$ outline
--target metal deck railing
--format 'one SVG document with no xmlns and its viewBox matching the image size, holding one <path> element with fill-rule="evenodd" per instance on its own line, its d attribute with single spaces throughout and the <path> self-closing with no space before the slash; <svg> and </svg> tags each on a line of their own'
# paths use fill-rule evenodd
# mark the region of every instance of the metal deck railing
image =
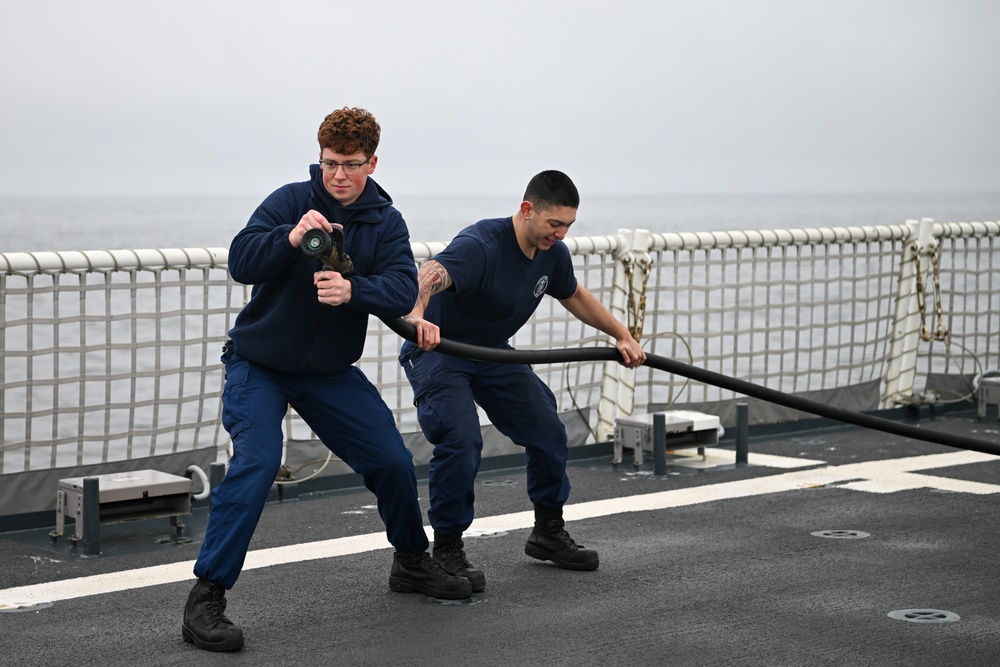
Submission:
<svg viewBox="0 0 1000 667">
<path fill-rule="evenodd" d="M 1000 366 L 1000 223 L 938 223 L 926 221 L 887 226 L 658 234 L 643 230 L 620 230 L 616 235 L 567 238 L 580 280 L 624 322 L 639 330 L 646 351 L 789 393 L 809 395 L 859 410 L 968 399 L 979 376 Z M 0 253 L 0 480 L 0 504 L 12 503 L 18 479 L 33 474 L 69 476 L 68 472 L 134 469 L 147 458 L 168 457 L 178 462 L 224 458 L 228 440 L 219 419 L 222 384 L 221 346 L 249 291 L 229 278 L 226 248 Z M 555 393 L 561 412 L 578 414 L 585 431 L 575 444 L 607 440 L 617 417 L 672 407 L 712 412 L 731 425 L 738 395 L 678 376 L 600 362 L 536 366 L 535 370 Z M 411 390 L 396 359 L 401 339 L 374 317 L 360 367 L 381 390 L 409 444 L 420 440 Z M 555 301 L 548 298 L 511 342 L 521 349 L 607 345 L 606 336 L 579 323 Z M 784 421 L 798 416 L 775 406 L 755 405 L 755 422 Z M 309 441 L 312 432 L 292 413 L 285 424 L 288 441 Z M 413 242 L 414 258 L 421 263 L 445 247 L 444 242 Z"/>
</svg>

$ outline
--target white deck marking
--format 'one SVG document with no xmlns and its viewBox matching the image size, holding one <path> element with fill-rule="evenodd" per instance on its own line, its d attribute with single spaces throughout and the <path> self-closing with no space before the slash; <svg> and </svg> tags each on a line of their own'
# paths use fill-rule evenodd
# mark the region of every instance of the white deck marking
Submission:
<svg viewBox="0 0 1000 667">
<path fill-rule="evenodd" d="M 1000 486 L 932 476 L 913 472 L 996 460 L 997 456 L 968 451 L 946 453 L 815 468 L 750 479 L 568 505 L 563 509 L 566 520 L 571 521 L 629 512 L 656 510 L 697 504 L 726 499 L 755 496 L 839 483 L 841 488 L 877 493 L 885 493 L 920 488 L 929 488 L 974 494 L 1000 494 Z M 176 563 L 64 580 L 0 590 L 0 609 L 11 609 L 87 596 L 191 580 L 194 561 Z M 259 568 L 391 548 L 384 534 L 380 532 L 248 552 L 244 570 Z M 469 532 L 485 533 L 525 529 L 533 526 L 533 511 L 476 519 Z M 823 462 L 782 457 L 766 457 L 750 454 L 750 464 L 786 468 L 819 465 Z M 425 527 L 428 537 L 432 539 L 432 529 Z M 725 452 L 728 461 L 732 459 L 732 452 Z"/>
<path fill-rule="evenodd" d="M 709 447 L 705 447 L 704 452 L 704 458 L 690 449 L 676 452 L 676 457 L 668 461 L 672 465 L 677 465 L 690 468 L 709 468 L 721 465 L 731 465 L 735 463 L 735 451 Z M 750 452 L 748 456 L 748 464 L 754 466 L 790 469 L 810 466 L 825 465 L 825 461 L 756 453 Z"/>
</svg>

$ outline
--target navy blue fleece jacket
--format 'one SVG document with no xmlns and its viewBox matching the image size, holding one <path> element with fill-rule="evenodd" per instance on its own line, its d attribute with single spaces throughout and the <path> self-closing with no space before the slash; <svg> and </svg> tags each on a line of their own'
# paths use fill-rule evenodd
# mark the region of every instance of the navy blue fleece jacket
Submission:
<svg viewBox="0 0 1000 667">
<path fill-rule="evenodd" d="M 229 334 L 236 353 L 252 361 L 280 371 L 297 374 L 323 374 L 343 371 L 359 359 L 364 349 L 369 314 L 389 320 L 410 313 L 417 297 L 417 274 L 406 224 L 387 193 L 370 178 L 358 199 L 344 208 L 323 188 L 320 165 L 310 165 L 310 181 L 284 185 L 266 198 L 231 243 L 228 264 L 231 276 L 240 283 L 253 285 L 251 299 L 239 314 Z M 351 276 L 351 300 L 346 304 L 331 306 L 319 303 L 312 275 L 322 267 L 322 262 L 291 246 L 287 235 L 307 211 L 315 208 L 331 222 L 344 225 L 344 249 L 352 261 L 357 275 Z"/>
</svg>

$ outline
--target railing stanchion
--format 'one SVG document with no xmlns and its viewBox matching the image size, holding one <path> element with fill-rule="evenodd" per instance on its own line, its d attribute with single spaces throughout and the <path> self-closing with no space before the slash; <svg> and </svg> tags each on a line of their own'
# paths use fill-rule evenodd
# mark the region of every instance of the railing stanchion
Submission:
<svg viewBox="0 0 1000 667">
<path fill-rule="evenodd" d="M 736 404 L 737 410 L 736 439 L 736 463 L 737 467 L 743 467 L 748 465 L 749 437 L 749 429 L 748 406 L 747 402 L 740 402 Z"/>
<path fill-rule="evenodd" d="M 99 478 L 95 476 L 88 476 L 83 479 L 83 509 L 81 518 L 82 524 L 84 555 L 99 555 L 101 551 L 100 546 L 100 497 Z"/>
<path fill-rule="evenodd" d="M 933 238 L 934 220 L 930 218 L 923 218 L 918 223 L 915 219 L 906 221 L 910 231 L 909 241 L 904 245 L 897 292 L 897 298 L 889 357 L 887 361 L 884 391 L 880 402 L 883 409 L 894 407 L 913 395 L 916 373 L 917 350 L 920 340 L 920 304 L 916 286 L 918 282 L 918 273 L 924 272 L 929 264 L 928 258 L 938 241 Z"/>
<path fill-rule="evenodd" d="M 619 229 L 617 247 L 612 251 L 615 261 L 610 302 L 607 307 L 610 313 L 621 322 L 627 322 L 626 305 L 629 286 L 627 265 L 631 263 L 634 232 L 628 229 Z M 620 390 L 619 373 L 620 365 L 613 361 L 607 361 L 604 365 L 600 394 L 597 409 L 597 425 L 596 432 L 598 443 L 612 439 L 618 410 Z"/>
<path fill-rule="evenodd" d="M 658 412 L 653 415 L 653 433 L 652 444 L 654 464 L 654 474 L 660 476 L 666 475 L 666 435 L 665 416 L 662 412 Z"/>
</svg>

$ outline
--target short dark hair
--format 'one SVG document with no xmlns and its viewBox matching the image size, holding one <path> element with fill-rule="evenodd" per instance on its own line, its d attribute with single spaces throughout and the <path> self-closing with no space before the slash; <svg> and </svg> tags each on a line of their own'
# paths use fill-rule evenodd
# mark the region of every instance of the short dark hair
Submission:
<svg viewBox="0 0 1000 667">
<path fill-rule="evenodd" d="M 373 156 L 379 143 L 380 135 L 380 126 L 372 114 L 365 109 L 344 107 L 333 112 L 326 116 L 318 131 L 318 140 L 321 151 L 326 148 L 340 154 L 347 155 L 362 152 L 368 159 Z"/>
<path fill-rule="evenodd" d="M 579 208 L 579 193 L 571 179 L 565 173 L 555 170 L 547 170 L 537 174 L 530 180 L 523 197 L 523 201 L 531 202 L 534 207 L 540 210 L 546 210 L 556 207 L 562 207 Z"/>
</svg>

